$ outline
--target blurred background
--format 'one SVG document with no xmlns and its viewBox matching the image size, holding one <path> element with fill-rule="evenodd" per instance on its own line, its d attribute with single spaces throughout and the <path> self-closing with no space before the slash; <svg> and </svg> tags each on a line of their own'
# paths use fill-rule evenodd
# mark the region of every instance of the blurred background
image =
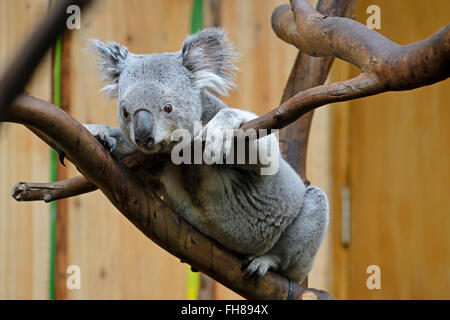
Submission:
<svg viewBox="0 0 450 320">
<path fill-rule="evenodd" d="M 339 299 L 450 299 L 450 85 L 449 80 L 412 91 L 391 93 L 323 107 L 316 111 L 311 130 L 307 164 L 308 179 L 326 191 L 331 202 L 331 224 L 309 278 L 309 287 L 326 290 Z M 0 127 L 0 299 L 191 299 L 202 298 L 227 299 L 240 297 L 212 280 L 190 271 L 188 266 L 155 245 L 142 234 L 115 209 L 99 191 L 61 201 L 52 205 L 39 202 L 17 203 L 10 195 L 10 189 L 18 181 L 47 182 L 57 173 L 60 179 L 78 175 L 77 170 L 70 164 L 65 168 L 55 164 L 49 148 L 24 127 L 3 123 Z M 185 35 L 202 27 L 217 25 L 224 26 L 242 55 L 238 64 L 238 88 L 224 99 L 229 106 L 252 110 L 260 116 L 278 105 L 297 52 L 295 48 L 279 40 L 270 29 L 271 11 L 288 0 L 98 0 L 88 9 L 81 12 L 81 29 L 67 32 L 51 54 L 47 55 L 27 88 L 32 95 L 60 104 L 79 122 L 117 125 L 115 101 L 109 101 L 99 92 L 102 84 L 91 57 L 85 51 L 86 39 L 113 40 L 125 45 L 134 53 L 148 53 L 180 50 Z M 370 14 L 365 11 L 369 5 L 378 5 L 381 10 L 381 33 L 399 44 L 407 44 L 424 39 L 450 22 L 450 2 L 437 0 L 358 0 L 354 19 L 365 24 Z M 2 71 L 49 9 L 50 0 L 0 0 L 0 71 Z M 345 80 L 358 74 L 358 70 L 347 63 L 335 60 L 329 81 Z M 81 271 L 81 289 L 69 290 L 66 285 L 68 265 L 78 265 Z M 380 266 L 381 288 L 372 290 L 367 288 L 367 268 L 372 265 Z"/>
</svg>

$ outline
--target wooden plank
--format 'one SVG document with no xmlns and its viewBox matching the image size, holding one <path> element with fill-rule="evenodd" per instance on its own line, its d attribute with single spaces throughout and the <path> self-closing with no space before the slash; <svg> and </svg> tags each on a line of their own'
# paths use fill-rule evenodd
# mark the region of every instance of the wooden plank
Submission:
<svg viewBox="0 0 450 320">
<path fill-rule="evenodd" d="M 271 28 L 270 20 L 273 10 L 279 5 L 287 2 L 282 0 L 258 1 L 239 1 L 233 0 L 221 5 L 221 25 L 228 30 L 230 37 L 240 51 L 242 56 L 237 64 L 240 70 L 237 77 L 238 89 L 231 92 L 230 96 L 224 100 L 231 106 L 250 110 L 260 115 L 269 111 L 278 105 L 283 90 L 297 53 L 296 49 L 284 43 L 275 36 Z"/>
<path fill-rule="evenodd" d="M 79 265 L 81 269 L 82 281 L 82 290 L 73 290 L 65 292 L 69 299 L 184 299 L 186 291 L 185 286 L 186 266 L 152 243 L 114 209 L 99 191 L 92 194 L 68 200 L 67 263 Z M 162 0 L 140 1 L 99 0 L 87 12 L 82 14 L 82 29 L 72 32 L 71 53 L 71 66 L 74 71 L 70 76 L 71 95 L 70 100 L 71 114 L 80 121 L 87 123 L 106 123 L 112 125 L 117 125 L 115 101 L 108 101 L 99 91 L 102 86 L 100 76 L 96 73 L 93 61 L 83 49 L 86 45 L 86 39 L 97 38 L 103 41 L 113 40 L 128 46 L 131 51 L 139 53 L 147 53 L 179 50 L 185 37 L 189 33 L 190 23 L 191 1 Z M 75 169 L 70 165 L 68 176 L 76 175 Z"/>
<path fill-rule="evenodd" d="M 333 201 L 332 192 L 332 188 L 331 137 L 331 106 L 325 106 L 315 111 L 311 126 L 307 152 L 307 174 L 311 184 L 320 187 L 327 195 L 331 206 Z M 308 277 L 308 287 L 324 290 L 328 292 L 331 290 L 331 275 L 332 271 L 331 262 L 332 249 L 331 225 L 328 230 L 315 258 L 314 265 Z"/>
<path fill-rule="evenodd" d="M 341 231 L 342 229 L 342 204 L 341 193 L 344 188 L 348 187 L 349 169 L 349 148 L 350 144 L 349 137 L 350 115 L 350 102 L 344 102 L 332 105 L 332 137 L 331 141 L 332 147 L 332 193 L 329 194 L 331 198 L 330 207 L 330 221 L 329 232 L 331 240 L 332 252 L 332 260 L 331 269 L 329 273 L 331 277 L 331 287 L 329 292 L 335 297 L 339 299 L 348 299 L 349 274 L 348 269 L 348 248 L 342 245 Z M 331 82 L 342 81 L 350 78 L 353 76 L 347 63 L 340 60 L 336 59 L 331 74 Z M 356 68 L 352 72 L 357 73 Z"/>
<path fill-rule="evenodd" d="M 450 199 L 447 194 L 450 187 L 450 152 L 448 148 L 450 111 L 448 107 L 450 83 L 445 81 L 438 84 L 412 91 L 391 93 L 351 102 L 349 118 L 349 181 L 351 193 L 352 229 L 352 241 L 348 251 L 346 268 L 338 269 L 336 281 L 346 281 L 336 283 L 335 287 L 347 286 L 347 292 L 331 292 L 339 298 L 378 299 L 448 299 L 450 295 L 448 271 L 450 267 Z M 367 5 L 375 4 L 381 8 L 381 33 L 401 44 L 422 40 L 449 22 L 450 3 L 439 1 L 372 1 L 361 0 L 356 10 L 359 21 L 365 22 Z M 369 290 L 366 285 L 367 278 L 366 269 L 369 265 L 378 265 L 381 269 L 381 290 Z"/>
<path fill-rule="evenodd" d="M 18 125 L 8 124 L 0 124 L 0 131 L 0 258 L 0 299 L 44 299 L 48 297 L 49 223 L 49 212 L 48 205 L 41 203 L 17 203 L 10 195 L 10 189 L 18 180 L 33 181 L 47 181 L 49 177 L 49 148 L 26 129 Z M 48 4 L 47 0 L 25 1 L 4 0 L 0 2 L 0 72 L 2 72 L 15 53 L 19 50 L 30 33 L 46 12 Z M 27 88 L 30 93 L 45 99 L 51 99 L 51 62 L 48 55 L 41 64 Z"/>
<path fill-rule="evenodd" d="M 58 201 L 57 208 L 55 255 L 55 299 L 62 300 L 67 298 L 66 291 L 66 272 L 68 264 L 68 244 L 67 240 L 68 216 L 68 199 L 63 199 Z M 71 75 L 74 71 L 71 64 L 71 56 L 72 32 L 66 32 L 62 37 L 61 62 L 61 68 L 60 72 L 61 82 L 61 108 L 70 114 L 71 108 Z M 58 180 L 68 179 L 68 170 L 58 162 Z"/>
</svg>

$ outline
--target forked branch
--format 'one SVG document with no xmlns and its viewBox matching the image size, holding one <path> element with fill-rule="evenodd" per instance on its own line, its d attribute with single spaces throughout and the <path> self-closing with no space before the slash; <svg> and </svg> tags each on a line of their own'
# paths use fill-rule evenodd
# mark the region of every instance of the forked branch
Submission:
<svg viewBox="0 0 450 320">
<path fill-rule="evenodd" d="M 359 76 L 349 80 L 315 87 L 305 91 L 300 92 L 277 108 L 262 116 L 243 125 L 242 129 L 279 129 L 291 123 L 306 113 L 321 106 L 331 103 L 350 100 L 373 95 L 388 91 L 408 90 L 438 82 L 447 79 L 450 75 L 450 23 L 429 38 L 406 46 L 400 46 L 380 34 L 353 20 L 341 17 L 332 17 L 324 15 L 313 9 L 307 0 L 291 0 L 291 6 L 285 5 L 278 7 L 272 15 L 272 25 L 277 36 L 289 43 L 294 45 L 301 51 L 312 56 L 328 56 L 340 58 L 351 63 L 360 68 L 361 72 Z"/>
</svg>

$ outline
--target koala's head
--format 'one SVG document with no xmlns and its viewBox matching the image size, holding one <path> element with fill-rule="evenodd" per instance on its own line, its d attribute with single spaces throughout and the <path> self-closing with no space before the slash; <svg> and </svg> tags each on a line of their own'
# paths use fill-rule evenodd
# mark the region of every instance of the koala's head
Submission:
<svg viewBox="0 0 450 320">
<path fill-rule="evenodd" d="M 169 152 L 173 146 L 171 139 L 173 131 L 180 128 L 187 129 L 193 134 L 193 126 L 195 121 L 200 121 L 202 112 L 201 95 L 202 90 L 211 90 L 223 95 L 233 86 L 233 72 L 236 68 L 232 63 L 236 55 L 234 48 L 227 38 L 225 32 L 219 28 L 209 28 L 190 36 L 186 38 L 180 51 L 169 53 L 147 54 L 133 54 L 125 47 L 114 42 L 104 43 L 97 40 L 92 40 L 92 47 L 100 62 L 100 69 L 106 84 L 103 90 L 109 97 L 117 98 L 117 108 L 120 127 L 125 137 L 143 153 L 154 153 Z"/>
</svg>

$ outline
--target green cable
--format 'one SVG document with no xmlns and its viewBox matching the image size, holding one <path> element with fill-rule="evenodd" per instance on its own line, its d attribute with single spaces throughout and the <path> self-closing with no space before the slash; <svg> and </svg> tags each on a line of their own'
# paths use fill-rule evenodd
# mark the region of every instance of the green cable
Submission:
<svg viewBox="0 0 450 320">
<path fill-rule="evenodd" d="M 49 273 L 49 300 L 55 300 L 55 274 L 56 240 L 57 206 L 57 201 L 50 202 L 50 250 Z M 53 70 L 53 104 L 57 106 L 61 106 L 61 69 L 62 47 L 62 36 L 58 36 L 54 49 Z M 51 149 L 50 154 L 50 181 L 52 182 L 57 181 L 58 175 L 57 165 L 58 161 L 58 156 L 55 150 Z M 52 7 L 56 0 L 52 0 L 51 5 Z"/>
<path fill-rule="evenodd" d="M 198 295 L 200 287 L 201 281 L 201 276 L 199 272 L 192 272 L 191 268 L 192 267 L 188 266 L 187 275 L 187 300 L 198 300 Z M 195 33 L 203 28 L 203 0 L 194 0 L 193 5 L 191 20 L 191 33 Z"/>
</svg>

